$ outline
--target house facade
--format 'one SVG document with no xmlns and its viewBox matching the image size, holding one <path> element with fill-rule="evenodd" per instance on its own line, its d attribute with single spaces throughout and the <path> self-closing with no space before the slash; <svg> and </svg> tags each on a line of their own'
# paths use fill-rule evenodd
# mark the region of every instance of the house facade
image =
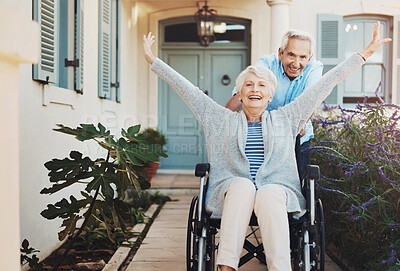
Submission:
<svg viewBox="0 0 400 271">
<path fill-rule="evenodd" d="M 0 0 L 0 68 L 1 72 L 0 97 L 1 181 L 6 192 L 0 199 L 0 214 L 8 220 L 1 225 L 0 252 L 10 261 L 0 261 L 0 270 L 19 270 L 19 247 L 23 239 L 28 239 L 31 245 L 40 251 L 39 257 L 45 257 L 60 244 L 57 238 L 61 221 L 48 221 L 39 215 L 47 204 L 61 200 L 66 194 L 40 195 L 40 190 L 50 185 L 44 163 L 54 158 L 64 158 L 72 150 L 78 150 L 91 157 L 97 157 L 101 150 L 92 145 L 79 142 L 72 137 L 54 132 L 57 122 L 75 128 L 81 123 L 101 123 L 116 134 L 123 128 L 140 123 L 144 127 L 156 127 L 167 135 L 169 159 L 162 161 L 161 168 L 166 171 L 192 170 L 194 163 L 207 159 L 201 129 L 190 112 L 168 86 L 151 73 L 142 55 L 142 36 L 150 31 L 156 35 L 154 50 L 158 56 L 182 73 L 220 104 L 224 104 L 231 95 L 236 75 L 245 67 L 262 55 L 277 52 L 282 35 L 289 27 L 304 30 L 315 36 L 316 46 L 314 56 L 324 63 L 325 72 L 353 52 L 362 49 L 369 41 L 373 22 L 381 20 L 383 36 L 392 38 L 393 42 L 379 51 L 364 67 L 334 89 L 326 102 L 352 107 L 366 95 L 373 97 L 379 82 L 383 81 L 379 94 L 388 103 L 400 104 L 400 2 L 396 0 L 338 0 L 334 2 L 326 0 L 218 0 L 208 1 L 208 6 L 218 11 L 216 40 L 207 47 L 201 46 L 197 39 L 194 13 L 204 5 L 204 1 L 186 0 L 171 1 L 143 0 Z M 79 197 L 79 191 L 68 191 Z"/>
</svg>

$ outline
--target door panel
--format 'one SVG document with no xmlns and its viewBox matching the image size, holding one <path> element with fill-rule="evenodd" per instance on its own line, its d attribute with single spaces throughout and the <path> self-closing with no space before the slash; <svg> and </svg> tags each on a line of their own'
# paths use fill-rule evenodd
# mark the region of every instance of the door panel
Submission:
<svg viewBox="0 0 400 271">
<path fill-rule="evenodd" d="M 247 65 L 246 61 L 247 51 L 245 50 L 230 50 L 218 51 L 205 51 L 205 66 L 206 64 L 205 75 L 209 89 L 210 97 L 218 103 L 224 106 L 231 97 L 232 95 L 232 91 L 235 86 L 235 79 L 239 74 Z"/>
<path fill-rule="evenodd" d="M 160 79 L 159 90 L 159 103 L 160 107 L 159 122 L 159 128 L 167 136 L 167 145 L 166 147 L 169 158 L 163 159 L 160 168 L 168 169 L 173 168 L 188 169 L 192 169 L 195 163 L 199 163 L 203 161 L 203 154 L 201 150 L 202 143 L 201 128 L 190 109 L 167 83 Z M 201 71 L 203 68 L 203 52 L 194 50 L 164 50 L 162 59 L 194 84 L 201 87 L 202 83 L 199 80 Z"/>
<path fill-rule="evenodd" d="M 172 67 L 194 84 L 204 91 L 207 90 L 211 98 L 223 106 L 230 99 L 235 83 L 235 79 L 240 72 L 247 64 L 247 50 L 240 49 L 214 50 L 201 49 L 195 50 L 172 50 L 164 49 L 162 52 L 162 58 Z M 188 107 L 170 86 L 160 79 L 159 82 L 159 129 L 167 136 L 167 150 L 168 158 L 161 161 L 160 168 L 165 169 L 194 169 L 195 163 L 207 162 L 207 156 L 204 136 L 201 127 Z M 224 75 L 230 78 L 222 81 Z"/>
</svg>

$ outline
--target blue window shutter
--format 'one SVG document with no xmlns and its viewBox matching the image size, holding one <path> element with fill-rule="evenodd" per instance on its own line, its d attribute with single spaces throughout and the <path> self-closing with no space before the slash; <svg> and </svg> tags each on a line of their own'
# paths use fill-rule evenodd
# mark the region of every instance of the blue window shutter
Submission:
<svg viewBox="0 0 400 271">
<path fill-rule="evenodd" d="M 332 14 L 318 14 L 317 18 L 318 22 L 317 39 L 317 59 L 321 61 L 324 65 L 323 73 L 325 73 L 334 67 L 338 64 L 343 60 L 343 49 L 341 48 L 342 42 L 343 20 L 341 16 Z M 332 92 L 325 101 L 329 104 L 342 104 L 343 98 L 343 88 L 341 83 L 334 88 Z"/>
<path fill-rule="evenodd" d="M 76 11 L 75 37 L 75 57 L 79 62 L 78 66 L 75 68 L 74 77 L 74 84 L 75 84 L 74 88 L 78 93 L 83 93 L 84 79 L 83 75 L 84 67 L 84 10 L 84 0 L 77 0 L 75 9 Z"/>
<path fill-rule="evenodd" d="M 40 56 L 39 63 L 33 66 L 33 79 L 45 83 L 56 83 L 58 75 L 57 72 L 58 61 L 57 57 L 58 51 L 57 33 L 58 25 L 58 9 L 56 0 L 34 0 L 33 3 L 34 12 L 33 10 L 34 20 L 39 23 L 41 36 L 40 39 Z"/>
<path fill-rule="evenodd" d="M 111 61 L 111 0 L 100 0 L 99 3 L 99 73 L 98 94 L 100 98 L 111 99 Z"/>
<path fill-rule="evenodd" d="M 68 53 L 69 41 L 68 37 L 69 31 L 69 5 L 68 1 L 58 1 L 58 21 L 59 25 L 58 30 L 59 31 L 58 40 L 59 44 L 58 49 L 58 64 L 57 68 L 58 76 L 57 85 L 62 88 L 68 88 L 68 67 L 65 66 L 65 59 L 68 59 Z"/>
<path fill-rule="evenodd" d="M 116 66 L 116 86 L 115 84 L 116 90 L 116 100 L 119 104 L 121 102 L 120 97 L 120 83 L 121 63 L 120 59 L 121 60 L 120 56 L 121 50 L 121 0 L 117 0 L 116 5 L 116 62 L 115 60 Z"/>
</svg>

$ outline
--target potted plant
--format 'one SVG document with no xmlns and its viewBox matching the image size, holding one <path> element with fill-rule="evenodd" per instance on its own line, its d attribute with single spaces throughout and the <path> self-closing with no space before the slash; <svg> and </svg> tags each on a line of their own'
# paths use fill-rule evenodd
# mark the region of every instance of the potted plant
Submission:
<svg viewBox="0 0 400 271">
<path fill-rule="evenodd" d="M 164 135 L 159 131 L 157 129 L 151 128 L 147 128 L 138 134 L 139 138 L 147 143 L 159 147 L 161 151 L 162 149 L 164 152 L 163 147 L 167 144 L 166 139 Z M 149 183 L 156 172 L 159 166 L 160 160 L 159 158 L 157 162 L 151 161 L 147 162 L 145 168 L 147 172 L 147 178 Z"/>
</svg>

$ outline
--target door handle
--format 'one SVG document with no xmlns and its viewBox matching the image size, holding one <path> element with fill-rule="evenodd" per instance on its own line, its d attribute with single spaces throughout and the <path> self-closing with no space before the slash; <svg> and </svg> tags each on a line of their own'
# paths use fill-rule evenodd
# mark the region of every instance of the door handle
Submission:
<svg viewBox="0 0 400 271">
<path fill-rule="evenodd" d="M 231 82 L 231 81 L 230 77 L 226 74 L 224 75 L 223 76 L 221 80 L 221 83 L 225 86 L 229 85 Z"/>
</svg>

